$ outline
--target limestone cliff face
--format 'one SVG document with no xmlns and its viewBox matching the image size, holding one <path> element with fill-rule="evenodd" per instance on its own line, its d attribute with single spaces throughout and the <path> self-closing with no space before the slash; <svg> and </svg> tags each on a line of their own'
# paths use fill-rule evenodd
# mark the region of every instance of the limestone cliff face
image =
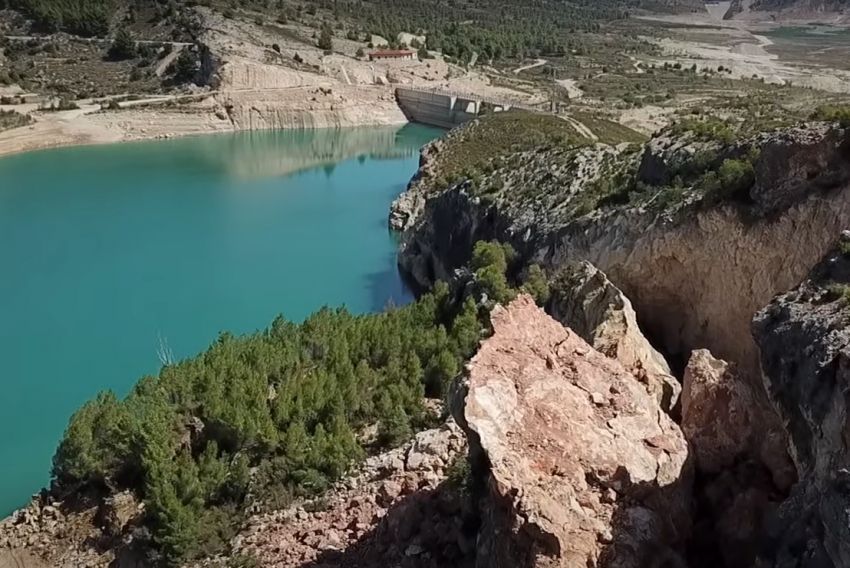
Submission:
<svg viewBox="0 0 850 568">
<path fill-rule="evenodd" d="M 492 314 L 493 333 L 470 363 L 462 421 L 470 437 L 471 453 L 488 463 L 485 494 L 481 501 L 482 518 L 478 538 L 476 566 L 492 568 L 602 566 L 633 568 L 657 565 L 682 565 L 676 551 L 688 534 L 690 477 L 687 445 L 681 432 L 636 378 L 615 360 L 596 351 L 573 332 L 546 315 L 529 296 L 522 295 L 506 307 L 496 307 Z"/>
<path fill-rule="evenodd" d="M 353 69 L 351 75 L 317 48 L 300 42 L 289 42 L 278 35 L 238 19 L 229 19 L 209 8 L 198 6 L 192 9 L 200 23 L 199 28 L 203 30 L 198 39 L 201 46 L 201 82 L 214 88 L 215 114 L 231 123 L 232 128 L 237 130 L 294 129 L 405 124 L 407 120 L 396 102 L 393 89 L 389 86 L 376 84 L 377 73 L 368 73 L 366 83 L 350 80 L 358 75 Z M 346 58 L 348 67 L 366 65 Z"/>
<path fill-rule="evenodd" d="M 333 84 L 328 86 L 299 86 L 287 89 L 231 91 L 217 97 L 217 101 L 223 108 L 235 128 L 241 130 L 323 128 L 334 127 L 389 125 L 406 124 L 407 120 L 397 104 L 391 89 L 383 87 L 350 86 L 339 84 Z"/>
<path fill-rule="evenodd" d="M 847 434 L 850 429 L 848 414 L 848 392 L 850 388 L 850 293 L 850 261 L 842 250 L 833 250 L 814 269 L 807 280 L 791 291 L 776 298 L 755 317 L 753 324 L 753 332 L 759 345 L 766 386 L 772 401 L 783 418 L 789 434 L 791 451 L 800 479 L 791 496 L 781 507 L 773 522 L 768 525 L 768 537 L 762 548 L 759 566 L 781 568 L 812 566 L 836 568 L 850 565 L 850 524 L 847 520 L 847 512 L 850 508 L 850 453 L 847 449 Z M 850 234 L 842 236 L 841 249 L 850 250 Z"/>
<path fill-rule="evenodd" d="M 424 285 L 438 278 L 448 278 L 454 269 L 467 261 L 472 242 L 497 238 L 511 243 L 525 259 L 537 261 L 552 269 L 577 260 L 588 260 L 601 269 L 631 300 L 643 326 L 665 351 L 686 358 L 693 348 L 707 347 L 718 357 L 737 363 L 743 376 L 755 377 L 758 373 L 757 355 L 748 329 L 751 316 L 775 294 L 797 284 L 825 251 L 834 234 L 850 222 L 850 157 L 846 133 L 839 128 L 820 124 L 761 136 L 752 142 L 761 152 L 754 165 L 756 179 L 745 196 L 713 204 L 706 200 L 682 203 L 676 211 L 660 213 L 651 207 L 613 206 L 576 218 L 560 217 L 554 207 L 538 207 L 532 198 L 510 197 L 495 201 L 480 199 L 464 184 L 428 196 L 421 218 L 405 234 L 398 264 L 416 281 Z M 577 199 L 581 194 L 565 187 L 562 200 Z"/>
<path fill-rule="evenodd" d="M 389 227 L 396 231 L 402 231 L 411 228 L 422 213 L 426 202 L 424 187 L 427 183 L 426 179 L 435 161 L 445 144 L 439 139 L 428 144 L 421 150 L 420 157 L 419 169 L 408 185 L 407 190 L 395 199 L 391 205 L 389 216 Z"/>
<path fill-rule="evenodd" d="M 644 383 L 650 395 L 654 397 L 666 412 L 671 413 L 678 400 L 681 389 L 679 382 L 672 376 L 668 363 L 659 352 L 655 350 L 639 329 L 636 315 L 629 299 L 613 285 L 603 272 L 584 261 L 563 267 L 555 277 L 547 311 L 557 320 L 574 331 L 597 350 L 618 361 Z"/>
</svg>

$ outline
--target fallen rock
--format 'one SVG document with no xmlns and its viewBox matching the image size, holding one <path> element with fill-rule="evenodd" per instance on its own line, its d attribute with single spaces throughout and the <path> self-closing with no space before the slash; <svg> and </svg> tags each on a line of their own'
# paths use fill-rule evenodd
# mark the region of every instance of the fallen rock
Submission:
<svg viewBox="0 0 850 568">
<path fill-rule="evenodd" d="M 715 358 L 708 350 L 700 349 L 693 352 L 684 373 L 682 397 L 682 429 L 695 455 L 697 469 L 704 473 L 717 473 L 744 459 L 750 459 L 765 466 L 771 473 L 776 489 L 786 492 L 796 480 L 796 472 L 787 450 L 787 436 L 775 411 L 767 402 L 763 392 L 758 396 L 745 378 L 739 376 L 731 364 Z"/>
<path fill-rule="evenodd" d="M 475 566 L 492 568 L 601 566 L 622 568 L 651 566 L 664 559 L 680 559 L 676 551 L 688 534 L 691 479 L 686 443 L 679 429 L 633 375 L 617 361 L 599 353 L 577 335 L 544 313 L 529 295 L 521 295 L 507 307 L 496 306 L 491 315 L 494 335 L 485 341 L 469 365 L 465 410 L 462 417 L 473 459 L 485 458 L 488 466 Z"/>
<path fill-rule="evenodd" d="M 555 277 L 549 306 L 549 310 L 553 317 L 574 331 L 598 351 L 617 360 L 628 370 L 645 382 L 647 390 L 662 406 L 665 411 L 671 412 L 679 397 L 682 387 L 671 374 L 670 368 L 662 355 L 654 349 L 639 328 L 636 314 L 629 299 L 598 269 L 588 262 L 579 262 L 563 267 Z"/>
<path fill-rule="evenodd" d="M 749 452 L 755 429 L 760 428 L 761 424 L 755 423 L 752 393 L 747 385 L 737 379 L 727 362 L 714 358 L 708 350 L 701 349 L 693 351 L 684 373 L 682 397 L 682 418 L 681 427 L 695 455 L 697 468 L 703 472 L 716 473 L 730 466 L 741 456 Z"/>
</svg>

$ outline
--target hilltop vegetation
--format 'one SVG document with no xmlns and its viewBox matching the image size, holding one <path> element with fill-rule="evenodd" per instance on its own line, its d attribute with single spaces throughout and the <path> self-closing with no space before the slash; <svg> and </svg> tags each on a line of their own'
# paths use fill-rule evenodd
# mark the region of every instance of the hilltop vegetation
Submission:
<svg viewBox="0 0 850 568">
<path fill-rule="evenodd" d="M 372 33 L 387 38 L 394 47 L 400 31 L 427 34 L 427 48 L 467 61 L 475 53 L 487 60 L 543 55 L 559 56 L 568 53 L 568 36 L 577 32 L 599 31 L 601 23 L 628 18 L 631 11 L 646 7 L 657 9 L 695 9 L 699 6 L 691 1 L 609 0 L 598 2 L 575 0 L 570 2 L 522 0 L 518 2 L 482 0 L 460 3 L 443 0 L 321 0 L 303 3 L 287 0 L 200 0 L 197 4 L 211 6 L 232 17 L 241 12 L 262 14 L 267 18 L 281 22 L 299 22 L 318 29 L 328 25 L 345 32 L 348 38 L 368 41 Z M 0 7 L 5 3 L 32 18 L 38 30 L 49 32 L 63 31 L 84 36 L 106 36 L 135 12 L 156 8 L 161 15 L 170 15 L 196 3 L 179 0 L 159 3 L 153 0 L 1 0 Z"/>
<path fill-rule="evenodd" d="M 63 31 L 83 36 L 103 36 L 109 32 L 110 20 L 117 5 L 111 0 L 11 0 L 9 5 L 20 10 L 31 17 L 38 28 L 48 32 Z"/>
<path fill-rule="evenodd" d="M 477 179 L 483 174 L 488 174 L 498 167 L 503 158 L 525 151 L 536 149 L 541 150 L 552 148 L 569 148 L 588 143 L 589 140 L 580 135 L 570 123 L 553 115 L 533 113 L 522 111 L 510 111 L 487 115 L 449 133 L 444 142 L 437 168 L 432 174 L 436 179 L 436 184 L 444 186 L 463 179 Z"/>
</svg>

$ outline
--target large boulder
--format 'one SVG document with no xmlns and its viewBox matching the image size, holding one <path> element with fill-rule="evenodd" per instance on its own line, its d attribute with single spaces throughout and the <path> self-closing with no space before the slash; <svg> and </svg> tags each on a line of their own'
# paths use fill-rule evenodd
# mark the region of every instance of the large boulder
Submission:
<svg viewBox="0 0 850 568">
<path fill-rule="evenodd" d="M 708 350 L 700 349 L 693 352 L 685 369 L 683 381 L 681 426 L 696 460 L 696 468 L 705 473 L 718 473 L 747 458 L 764 465 L 770 472 L 776 487 L 787 491 L 796 479 L 796 473 L 787 452 L 787 439 L 775 410 L 764 403 L 764 397 L 757 396 L 748 382 L 737 374 L 733 365 L 714 357 Z"/>
<path fill-rule="evenodd" d="M 507 307 L 496 307 L 491 314 L 494 335 L 485 341 L 468 367 L 465 404 L 461 420 L 470 439 L 470 451 L 474 462 L 486 463 L 486 493 L 481 502 L 482 523 L 478 537 L 476 566 L 493 568 L 602 566 L 639 568 L 666 561 L 681 562 L 676 552 L 689 530 L 690 471 L 687 445 L 681 432 L 646 389 L 621 363 L 596 351 L 580 337 L 544 313 L 528 295 L 521 295 Z"/>
<path fill-rule="evenodd" d="M 767 537 L 762 549 L 759 566 L 777 568 L 805 567 L 834 568 L 850 566 L 850 452 L 846 449 L 850 422 L 848 415 L 848 394 L 850 390 L 850 282 L 850 235 L 844 234 L 839 247 L 831 251 L 811 272 L 807 280 L 791 291 L 777 297 L 753 319 L 753 332 L 760 350 L 765 383 L 772 401 L 786 425 L 790 441 L 790 448 L 800 479 L 767 528 Z"/>
<path fill-rule="evenodd" d="M 749 451 L 755 428 L 761 425 L 754 424 L 753 407 L 753 397 L 748 386 L 737 380 L 728 363 L 713 357 L 709 351 L 703 349 L 693 351 L 685 370 L 683 382 L 681 427 L 690 444 L 699 469 L 706 472 L 717 473 L 730 466 L 741 456 Z"/>
<path fill-rule="evenodd" d="M 629 299 L 610 281 L 604 273 L 588 262 L 584 261 L 564 266 L 555 277 L 548 309 L 555 319 L 571 329 L 598 351 L 615 359 L 644 382 L 649 393 L 661 404 L 665 411 L 671 411 L 679 397 L 682 388 L 673 376 L 665 359 L 649 342 L 639 328 L 636 314 Z"/>
<path fill-rule="evenodd" d="M 696 500 L 700 505 L 695 521 L 694 539 L 689 549 L 692 557 L 699 557 L 705 565 L 719 565 L 728 568 L 751 568 L 755 559 L 764 519 L 785 495 L 797 476 L 787 453 L 787 439 L 772 408 L 762 402 L 765 397 L 755 396 L 748 382 L 738 375 L 733 365 L 716 358 L 708 350 L 700 349 L 693 352 L 685 369 L 683 383 L 681 428 L 688 441 L 699 477 L 695 490 Z"/>
</svg>

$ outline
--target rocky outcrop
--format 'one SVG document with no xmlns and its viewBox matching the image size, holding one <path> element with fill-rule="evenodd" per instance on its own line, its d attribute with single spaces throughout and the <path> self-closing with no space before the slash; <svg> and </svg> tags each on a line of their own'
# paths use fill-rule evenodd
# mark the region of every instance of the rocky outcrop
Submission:
<svg viewBox="0 0 850 568">
<path fill-rule="evenodd" d="M 462 419 L 469 436 L 472 459 L 484 459 L 489 466 L 475 564 L 479 567 L 563 567 L 584 566 L 639 567 L 659 565 L 681 566 L 676 550 L 688 534 L 690 478 L 686 444 L 681 432 L 632 374 L 616 361 L 596 351 L 580 337 L 545 314 L 528 295 L 521 295 L 506 308 L 496 307 L 492 314 L 493 333 L 469 364 L 465 408 Z"/>
<path fill-rule="evenodd" d="M 661 210 L 655 207 L 663 191 L 643 205 L 607 205 L 575 218 L 575 201 L 599 188 L 592 181 L 577 192 L 564 181 L 550 182 L 544 194 L 517 189 L 483 199 L 464 184 L 430 194 L 420 219 L 405 233 L 399 263 L 411 278 L 424 285 L 436 278 L 447 278 L 469 259 L 472 242 L 496 239 L 511 243 L 524 259 L 540 263 L 551 272 L 569 262 L 586 259 L 605 272 L 609 279 L 630 298 L 647 334 L 664 353 L 686 359 L 692 349 L 706 347 L 719 358 L 736 363 L 742 376 L 758 382 L 758 358 L 749 329 L 751 316 L 776 294 L 797 284 L 850 218 L 850 158 L 846 132 L 836 126 L 813 124 L 753 138 L 755 181 L 748 191 L 722 201 L 703 200 L 695 189 L 674 206 Z M 560 200 L 553 192 L 556 182 L 561 184 Z"/>
<path fill-rule="evenodd" d="M 11 562 L 11 566 L 28 568 L 85 566 L 105 568 L 116 560 L 115 550 L 104 550 L 105 539 L 95 520 L 98 513 L 98 506 L 82 501 L 71 506 L 43 495 L 37 495 L 28 506 L 15 512 L 0 523 L 0 567 L 4 567 L 3 561 Z"/>
<path fill-rule="evenodd" d="M 682 429 L 690 444 L 698 468 L 705 472 L 716 473 L 731 466 L 739 457 L 749 452 L 755 430 L 761 426 L 753 415 L 753 397 L 748 386 L 737 380 L 728 363 L 715 358 L 706 350 L 696 350 L 692 354 L 684 373 L 682 400 Z"/>
<path fill-rule="evenodd" d="M 474 555 L 474 534 L 465 528 L 464 491 L 465 478 L 461 478 L 466 448 L 465 437 L 452 420 L 442 427 L 421 432 L 408 445 L 368 459 L 357 474 L 345 480 L 317 499 L 299 503 L 283 510 L 252 517 L 234 543 L 234 553 L 256 559 L 259 565 L 269 568 L 340 566 L 363 568 L 384 568 L 397 565 L 412 568 L 472 567 Z"/>
<path fill-rule="evenodd" d="M 564 266 L 554 278 L 551 296 L 547 310 L 554 318 L 576 333 L 598 351 L 618 361 L 645 384 L 648 391 L 668 414 L 672 411 L 679 397 L 681 386 L 673 376 L 667 362 L 659 352 L 655 350 L 639 329 L 636 315 L 628 298 L 608 280 L 604 273 L 586 261 Z"/>
<path fill-rule="evenodd" d="M 394 200 L 390 207 L 389 220 L 389 225 L 392 230 L 401 231 L 411 228 L 422 212 L 426 202 L 425 189 L 421 186 L 426 186 L 431 175 L 434 162 L 446 143 L 438 139 L 426 145 L 421 149 L 419 168 L 416 174 L 410 182 L 406 190 Z"/>
<path fill-rule="evenodd" d="M 850 565 L 850 525 L 847 521 L 847 512 L 850 508 L 850 453 L 847 449 L 848 415 L 848 392 L 850 388 L 850 262 L 845 251 L 850 250 L 850 234 L 845 233 L 837 249 L 832 250 L 813 270 L 807 279 L 796 288 L 777 297 L 755 317 L 752 329 L 759 346 L 765 383 L 771 399 L 786 425 L 790 441 L 790 448 L 800 480 L 767 528 L 768 535 L 761 552 L 759 566 L 777 568 L 812 566 L 836 568 Z"/>
<path fill-rule="evenodd" d="M 387 88 L 333 84 L 328 86 L 313 86 L 297 87 L 286 90 L 267 90 L 233 91 L 217 96 L 217 101 L 224 109 L 234 128 L 241 130 L 329 128 L 352 126 L 399 125 L 407 123 L 407 119 L 398 107 L 391 89 Z"/>
<path fill-rule="evenodd" d="M 690 445 L 699 471 L 715 474 L 728 469 L 743 459 L 751 459 L 764 465 L 771 472 L 775 486 L 786 492 L 796 480 L 796 474 L 787 452 L 787 438 L 773 407 L 761 403 L 762 398 L 757 396 L 748 382 L 737 375 L 733 365 L 715 358 L 706 350 L 694 350 L 684 373 L 682 397 L 682 429 Z"/>
<path fill-rule="evenodd" d="M 772 407 L 759 403 L 764 398 L 755 396 L 749 383 L 737 375 L 733 365 L 715 358 L 706 350 L 697 350 L 692 353 L 684 373 L 682 397 L 682 430 L 688 441 L 698 474 L 695 486 L 695 537 L 690 547 L 692 559 L 696 558 L 695 566 L 723 566 L 727 568 L 748 568 L 753 567 L 765 518 L 787 494 L 797 475 L 787 454 L 787 438 Z"/>
</svg>

